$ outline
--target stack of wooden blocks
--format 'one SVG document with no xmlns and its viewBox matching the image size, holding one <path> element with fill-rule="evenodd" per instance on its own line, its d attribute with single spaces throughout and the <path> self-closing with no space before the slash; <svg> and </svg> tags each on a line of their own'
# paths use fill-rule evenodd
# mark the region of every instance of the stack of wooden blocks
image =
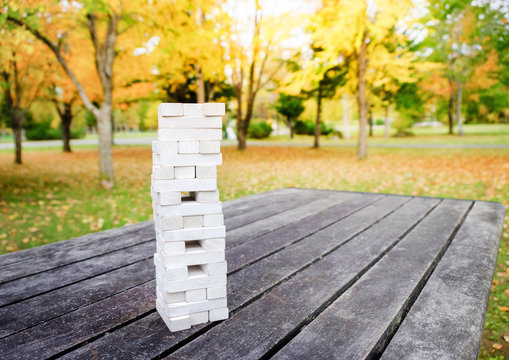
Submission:
<svg viewBox="0 0 509 360">
<path fill-rule="evenodd" d="M 225 113 L 225 105 L 220 103 L 192 104 L 164 103 L 159 106 L 158 123 L 159 121 L 158 140 L 153 142 L 152 195 L 157 244 L 157 251 L 154 255 L 157 289 L 156 308 L 170 330 L 177 331 L 189 328 L 193 325 L 228 318 L 226 293 L 225 230 L 221 204 L 217 187 L 217 165 L 221 165 L 220 141 L 222 137 L 222 117 Z"/>
</svg>

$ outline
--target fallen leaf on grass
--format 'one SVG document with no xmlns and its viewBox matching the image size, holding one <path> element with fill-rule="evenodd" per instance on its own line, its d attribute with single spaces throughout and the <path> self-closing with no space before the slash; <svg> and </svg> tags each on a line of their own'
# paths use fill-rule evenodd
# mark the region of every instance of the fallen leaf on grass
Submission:
<svg viewBox="0 0 509 360">
<path fill-rule="evenodd" d="M 499 284 L 499 281 L 497 279 L 493 279 L 493 285 L 495 285 L 495 286 Z"/>
<path fill-rule="evenodd" d="M 503 338 L 505 342 L 509 342 L 509 336 L 505 335 L 504 334 Z"/>
<path fill-rule="evenodd" d="M 496 343 L 492 345 L 493 348 L 497 350 L 499 350 L 503 348 L 504 347 L 500 344 Z"/>
<path fill-rule="evenodd" d="M 499 310 L 503 312 L 509 312 L 509 307 L 505 306 L 499 306 Z"/>
<path fill-rule="evenodd" d="M 507 290 L 504 290 L 504 294 L 508 297 L 509 297 L 509 289 L 505 289 Z"/>
</svg>

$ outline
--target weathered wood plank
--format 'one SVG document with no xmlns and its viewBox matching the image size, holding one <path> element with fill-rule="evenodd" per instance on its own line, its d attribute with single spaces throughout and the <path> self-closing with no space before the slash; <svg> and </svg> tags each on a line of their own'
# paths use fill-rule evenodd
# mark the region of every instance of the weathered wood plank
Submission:
<svg viewBox="0 0 509 360">
<path fill-rule="evenodd" d="M 87 279 L 5 307 L 0 308 L 0 338 L 7 336 L 83 307 L 151 280 L 155 279 L 155 271 L 153 259 L 149 258 L 107 273 Z"/>
<path fill-rule="evenodd" d="M 278 195 L 283 194 L 287 195 L 296 193 L 303 189 L 293 188 L 281 188 L 256 194 L 245 196 L 235 199 L 230 200 L 223 203 L 223 211 L 229 210 L 242 212 L 244 210 L 264 204 L 268 201 L 274 196 Z"/>
<path fill-rule="evenodd" d="M 304 190 L 299 192 L 278 194 L 270 197 L 270 201 L 265 201 L 265 203 L 260 205 L 253 205 L 249 208 L 242 210 L 238 210 L 234 213 L 229 212 L 225 217 L 225 226 L 230 232 L 238 228 L 260 220 L 268 218 L 290 209 L 304 205 L 311 201 L 321 198 L 323 196 L 323 192 L 316 190 Z"/>
<path fill-rule="evenodd" d="M 113 229 L 47 245 L 10 254 L 4 255 L 0 259 L 2 265 L 0 273 L 0 284 L 9 281 L 28 275 L 65 265 L 92 257 L 106 254 L 110 252 L 116 251 L 121 248 L 132 246 L 154 239 L 155 235 L 153 222 L 149 221 L 133 225 Z M 7 264 L 11 257 L 17 261 Z"/>
<path fill-rule="evenodd" d="M 381 359 L 401 359 L 401 354 L 405 354 L 405 359 L 477 359 L 484 325 L 485 313 L 489 298 L 491 282 L 495 266 L 505 213 L 504 207 L 499 203 L 476 202 L 452 242 L 450 246 L 382 355 Z"/>
<path fill-rule="evenodd" d="M 274 254 L 228 277 L 228 305 L 231 310 L 235 310 L 287 278 L 305 266 L 319 259 L 326 253 L 372 225 L 409 199 L 399 198 L 385 198 L 371 205 L 362 212 L 358 212 L 342 220 L 323 230 L 321 236 L 316 233 L 300 242 L 287 247 L 279 253 Z M 203 328 L 199 326 L 187 331 L 175 333 L 168 332 L 158 314 L 152 314 L 113 332 L 68 354 L 69 358 L 83 357 L 87 358 L 94 353 L 108 354 L 112 357 L 143 358 L 156 356 Z M 307 245 L 298 246 L 307 240 Z"/>
<path fill-rule="evenodd" d="M 314 196 L 315 200 L 306 205 L 298 207 L 295 207 L 289 210 L 281 212 L 274 216 L 256 221 L 240 228 L 229 231 L 226 235 L 227 249 L 232 248 L 246 242 L 246 237 L 254 239 L 283 227 L 289 223 L 290 218 L 292 222 L 296 222 L 308 216 L 310 211 L 320 211 L 316 209 L 317 204 L 323 208 L 324 208 L 324 201 L 327 202 L 326 198 L 333 196 L 345 196 L 344 194 L 330 193 L 325 199 L 319 196 Z M 378 195 L 368 195 L 371 196 L 380 196 Z"/>
<path fill-rule="evenodd" d="M 300 221 L 283 226 L 283 227 L 257 238 L 255 243 L 246 243 L 230 249 L 228 253 L 228 267 L 229 271 L 235 271 L 246 265 L 258 260 L 279 249 L 283 246 L 287 246 L 308 236 L 346 217 L 368 205 L 382 197 L 362 196 L 355 194 L 350 194 L 354 197 L 345 200 L 331 207 L 318 212 L 310 212 L 310 215 Z"/>
<path fill-rule="evenodd" d="M 77 307 L 86 305 L 141 283 L 154 279 L 154 268 L 151 256 L 154 250 L 149 245 L 149 251 L 143 252 L 148 259 L 95 277 L 89 278 L 79 282 L 45 294 L 0 309 L 0 338 L 13 333 L 76 309 Z M 316 206 L 308 209 L 317 211 L 323 208 L 353 197 L 360 197 L 361 195 L 346 193 L 334 193 L 326 198 L 313 202 Z M 271 248 L 262 248 L 256 252 L 263 256 L 280 249 L 287 244 L 274 241 Z M 246 265 L 241 261 L 234 259 L 227 251 L 227 261 L 233 261 L 241 266 Z M 122 258 L 131 259 L 130 254 L 117 254 L 116 258 Z M 317 231 L 316 224 L 310 224 L 309 233 Z M 136 271 L 136 276 L 125 277 L 125 272 Z M 60 280 L 60 273 L 56 273 L 57 284 L 62 286 Z M 19 288 L 21 292 L 26 288 L 26 283 L 22 282 Z M 255 242 L 253 248 L 260 248 L 262 244 Z M 48 283 L 46 274 L 41 274 L 44 279 L 44 283 Z M 35 279 L 29 283 L 38 283 Z M 33 312 L 33 308 L 37 308 L 38 312 Z M 106 264 L 111 261 L 100 261 Z M 77 292 L 81 292 L 80 296 L 76 296 Z M 86 264 L 81 266 L 92 267 Z M 349 209 L 348 204 L 344 209 Z M 291 230 L 292 223 L 288 226 Z M 50 285 L 55 285 L 54 280 Z M 296 219 L 288 219 L 289 222 Z M 66 269 L 66 273 L 72 272 Z M 364 203 L 368 202 L 367 198 Z"/>
<path fill-rule="evenodd" d="M 96 257 L 90 258 L 81 262 L 63 266 L 40 273 L 24 277 L 11 282 L 5 283 L 0 285 L 0 306 L 5 306 L 67 285 L 120 268 L 138 261 L 152 257 L 155 251 L 155 241 L 151 241 Z"/>
<path fill-rule="evenodd" d="M 326 358 L 343 359 L 362 359 L 378 357 L 401 319 L 402 315 L 412 304 L 440 256 L 446 250 L 450 240 L 461 223 L 472 202 L 445 200 L 377 263 L 352 286 L 320 314 L 294 338 L 275 355 L 275 359 L 292 359 L 298 357 L 309 359 L 322 359 Z"/>
<path fill-rule="evenodd" d="M 269 355 L 274 346 L 298 331 L 304 321 L 325 306 L 329 300 L 349 286 L 364 271 L 371 266 L 401 237 L 420 221 L 438 201 L 414 199 L 351 240 L 265 295 L 260 299 L 235 314 L 230 318 L 169 356 L 169 358 L 217 358 L 232 359 L 236 358 L 255 359 Z M 252 318 L 263 315 L 263 320 L 254 322 Z M 219 352 L 218 350 L 225 342 L 229 343 Z"/>
</svg>

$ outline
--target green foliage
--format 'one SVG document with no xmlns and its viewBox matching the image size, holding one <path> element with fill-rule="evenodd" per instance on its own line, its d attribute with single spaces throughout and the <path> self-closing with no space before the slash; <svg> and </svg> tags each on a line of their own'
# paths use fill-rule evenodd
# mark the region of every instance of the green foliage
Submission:
<svg viewBox="0 0 509 360">
<path fill-rule="evenodd" d="M 97 126 L 97 120 L 93 113 L 88 110 L 86 110 L 84 118 L 85 118 L 85 123 L 89 130 L 91 130 L 95 127 Z"/>
<path fill-rule="evenodd" d="M 261 139 L 269 137 L 273 130 L 271 126 L 267 122 L 263 121 L 262 122 L 252 123 L 250 123 L 248 130 L 248 137 L 250 138 L 257 139 Z"/>
<path fill-rule="evenodd" d="M 53 114 L 47 114 L 43 116 L 41 121 L 38 122 L 34 121 L 33 116 L 29 112 L 26 117 L 25 126 L 25 133 L 27 140 L 53 140 L 62 139 L 62 132 L 60 128 L 56 129 L 51 126 L 53 119 Z M 76 130 L 71 130 L 71 139 L 75 139 L 84 138 L 86 134 L 85 129 L 78 129 Z"/>
<path fill-rule="evenodd" d="M 419 86 L 415 83 L 404 83 L 399 89 L 395 96 L 396 110 L 398 110 L 399 114 L 398 118 L 392 123 L 392 127 L 398 130 L 398 133 L 410 127 L 421 118 L 424 111 L 424 102 L 419 93 Z"/>
<path fill-rule="evenodd" d="M 314 135 L 315 133 L 315 122 L 310 120 L 300 121 L 302 120 L 297 120 L 295 124 L 295 133 L 301 135 Z M 333 129 L 325 124 L 323 121 L 321 124 L 321 135 L 328 135 L 332 133 Z"/>
<path fill-rule="evenodd" d="M 297 96 L 287 95 L 281 92 L 277 101 L 274 107 L 276 111 L 290 121 L 298 118 L 302 113 L 305 109 L 302 98 Z"/>
</svg>

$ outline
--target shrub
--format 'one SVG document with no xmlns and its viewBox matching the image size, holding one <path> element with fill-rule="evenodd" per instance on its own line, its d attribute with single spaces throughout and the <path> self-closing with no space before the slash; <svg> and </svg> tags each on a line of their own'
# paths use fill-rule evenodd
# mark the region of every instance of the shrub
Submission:
<svg viewBox="0 0 509 360">
<path fill-rule="evenodd" d="M 27 118 L 25 129 L 25 133 L 27 140 L 53 140 L 62 139 L 62 132 L 60 128 L 56 129 L 52 128 L 51 125 L 53 118 L 52 116 L 45 116 L 43 120 L 39 122 L 35 122 L 32 118 Z M 84 138 L 86 134 L 85 129 L 81 128 L 75 130 L 71 130 L 71 139 L 75 139 Z"/>
<path fill-rule="evenodd" d="M 310 120 L 300 121 L 302 120 L 297 120 L 295 124 L 295 129 L 294 129 L 296 134 L 305 135 L 314 135 L 315 133 L 315 122 L 314 122 Z M 328 135 L 333 132 L 332 128 L 327 126 L 323 121 L 321 124 L 321 135 Z"/>
<path fill-rule="evenodd" d="M 249 125 L 248 132 L 248 137 L 251 138 L 257 139 L 261 139 L 269 137 L 273 129 L 272 128 L 267 122 L 263 121 L 262 122 L 252 123 Z"/>
<path fill-rule="evenodd" d="M 343 135 L 342 131 L 338 130 L 332 130 L 332 133 L 331 131 L 330 137 L 335 138 L 343 139 Z"/>
<path fill-rule="evenodd" d="M 385 123 L 386 122 L 382 119 L 376 119 L 375 124 L 376 125 L 384 125 Z"/>
</svg>

